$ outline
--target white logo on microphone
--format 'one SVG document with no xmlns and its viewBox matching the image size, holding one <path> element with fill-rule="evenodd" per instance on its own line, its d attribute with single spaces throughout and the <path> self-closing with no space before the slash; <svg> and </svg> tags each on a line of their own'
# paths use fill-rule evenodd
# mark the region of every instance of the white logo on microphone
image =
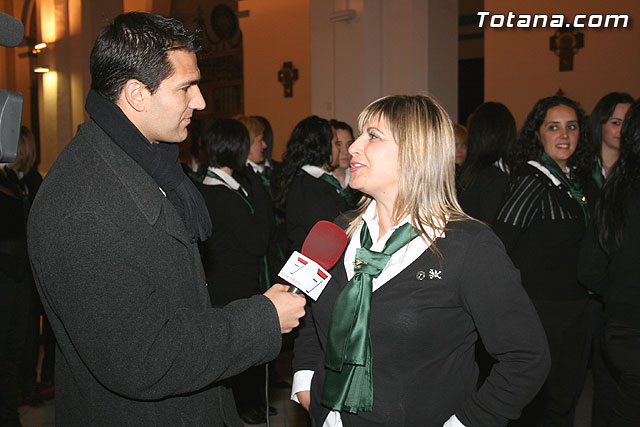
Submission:
<svg viewBox="0 0 640 427">
<path fill-rule="evenodd" d="M 317 263 L 299 252 L 294 252 L 281 270 L 278 275 L 285 280 L 296 287 L 308 296 L 315 301 L 320 295 L 331 278 L 331 275 Z"/>
</svg>

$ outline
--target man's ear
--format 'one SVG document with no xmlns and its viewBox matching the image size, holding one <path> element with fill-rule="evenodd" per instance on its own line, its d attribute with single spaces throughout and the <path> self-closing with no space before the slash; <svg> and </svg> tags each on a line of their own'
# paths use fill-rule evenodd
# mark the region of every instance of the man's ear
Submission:
<svg viewBox="0 0 640 427">
<path fill-rule="evenodd" d="M 150 96 L 150 93 L 147 87 L 137 79 L 129 79 L 125 84 L 123 91 L 123 95 L 124 99 L 129 106 L 133 109 L 138 112 L 142 112 L 146 109 L 146 104 Z"/>
</svg>

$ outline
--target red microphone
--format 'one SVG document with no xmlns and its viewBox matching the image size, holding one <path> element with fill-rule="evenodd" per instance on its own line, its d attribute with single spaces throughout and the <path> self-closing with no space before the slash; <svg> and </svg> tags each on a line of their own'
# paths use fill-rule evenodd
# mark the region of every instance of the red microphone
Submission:
<svg viewBox="0 0 640 427">
<path fill-rule="evenodd" d="M 340 258 L 346 247 L 348 241 L 348 237 L 342 228 L 328 221 L 320 221 L 315 224 L 306 237 L 302 247 L 302 253 L 294 252 L 281 270 L 279 276 L 291 284 L 289 292 L 305 294 L 315 301 L 322 292 L 331 277 L 327 270 L 333 267 Z"/>
</svg>

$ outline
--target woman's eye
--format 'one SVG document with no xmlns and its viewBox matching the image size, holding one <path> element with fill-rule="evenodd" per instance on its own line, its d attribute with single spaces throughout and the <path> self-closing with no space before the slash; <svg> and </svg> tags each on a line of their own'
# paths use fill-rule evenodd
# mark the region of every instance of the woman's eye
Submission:
<svg viewBox="0 0 640 427">
<path fill-rule="evenodd" d="M 554 130 L 552 131 L 558 130 L 558 126 L 556 125 L 551 125 L 547 128 L 550 130 Z"/>
<path fill-rule="evenodd" d="M 578 128 L 578 126 L 574 124 L 570 124 L 572 125 L 568 125 L 568 129 L 571 130 L 577 130 Z"/>
<path fill-rule="evenodd" d="M 622 125 L 622 121 L 618 120 L 613 120 L 611 123 L 615 126 L 620 126 Z"/>
</svg>

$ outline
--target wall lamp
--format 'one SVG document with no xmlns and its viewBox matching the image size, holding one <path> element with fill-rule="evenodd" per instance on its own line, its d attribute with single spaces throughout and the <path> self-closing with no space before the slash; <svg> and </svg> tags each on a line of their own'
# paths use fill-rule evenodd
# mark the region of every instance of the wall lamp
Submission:
<svg viewBox="0 0 640 427">
<path fill-rule="evenodd" d="M 43 42 L 42 42 L 35 45 L 32 50 L 31 53 L 35 55 L 39 54 L 41 51 L 47 47 L 47 44 Z"/>
</svg>

